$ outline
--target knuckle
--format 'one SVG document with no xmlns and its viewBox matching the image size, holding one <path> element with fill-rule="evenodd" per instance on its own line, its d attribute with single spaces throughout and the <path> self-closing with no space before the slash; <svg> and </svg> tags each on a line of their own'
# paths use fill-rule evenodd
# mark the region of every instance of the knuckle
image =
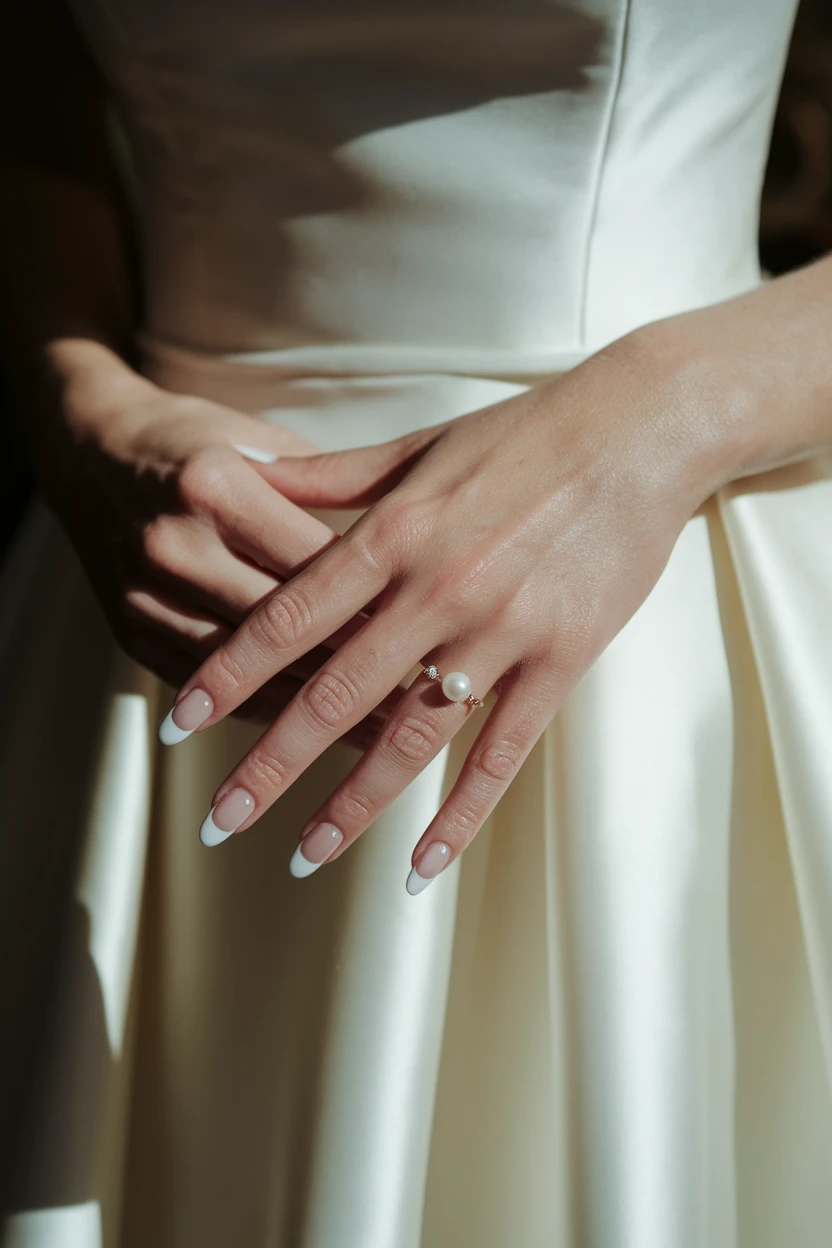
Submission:
<svg viewBox="0 0 832 1248">
<path fill-rule="evenodd" d="M 291 770 L 288 760 L 274 749 L 258 748 L 245 760 L 244 769 L 245 773 L 241 780 L 245 787 L 251 787 L 256 794 L 283 787 L 289 779 Z"/>
<path fill-rule="evenodd" d="M 395 496 L 391 496 L 383 513 L 386 525 L 397 531 L 399 535 L 411 538 L 418 537 L 433 525 L 435 513 L 435 505 L 432 500 L 416 495 L 410 495 L 399 492 Z"/>
<path fill-rule="evenodd" d="M 519 740 L 506 737 L 486 743 L 475 755 L 472 761 L 476 772 L 488 781 L 495 781 L 502 784 L 511 781 L 518 772 L 523 756 L 523 747 Z"/>
<path fill-rule="evenodd" d="M 356 682 L 347 675 L 330 669 L 322 672 L 305 687 L 302 696 L 306 708 L 318 724 L 328 728 L 336 726 L 356 712 L 361 705 L 361 692 Z"/>
<path fill-rule="evenodd" d="M 393 547 L 390 537 L 376 516 L 372 516 L 372 523 L 350 535 L 354 550 L 365 565 L 377 572 L 388 574 L 394 562 Z"/>
<path fill-rule="evenodd" d="M 209 447 L 195 453 L 185 464 L 180 471 L 177 483 L 178 495 L 181 503 L 187 508 L 211 508 L 228 490 L 228 470 L 230 458 L 221 447 Z"/>
<path fill-rule="evenodd" d="M 371 553 L 379 562 L 388 563 L 391 558 L 399 559 L 413 547 L 427 539 L 433 527 L 435 515 L 435 506 L 432 501 L 424 498 L 396 494 L 388 496 L 375 505 L 372 528 L 367 536 Z"/>
<path fill-rule="evenodd" d="M 171 570 L 175 567 L 177 561 L 178 545 L 173 527 L 165 517 L 147 523 L 141 534 L 141 550 L 145 561 L 150 567 Z"/>
<path fill-rule="evenodd" d="M 479 808 L 471 796 L 460 794 L 453 806 L 448 812 L 448 824 L 455 841 L 467 845 L 473 839 L 480 827 L 483 820 L 483 816 Z"/>
<path fill-rule="evenodd" d="M 255 618 L 264 640 L 268 648 L 290 648 L 301 642 L 313 625 L 315 620 L 314 612 L 305 594 L 296 587 L 285 587 L 263 603 Z"/>
<path fill-rule="evenodd" d="M 437 724 L 427 717 L 406 716 L 393 723 L 387 734 L 387 738 L 384 744 L 387 751 L 399 762 L 411 766 L 427 763 L 441 742 Z"/>
<path fill-rule="evenodd" d="M 234 693 L 245 688 L 247 681 L 245 667 L 238 659 L 236 649 L 232 649 L 226 646 L 220 646 L 212 656 L 212 664 L 224 687 Z"/>
<path fill-rule="evenodd" d="M 353 829 L 366 826 L 375 818 L 376 812 L 375 806 L 369 799 L 354 791 L 343 792 L 338 796 L 334 813 L 335 822 L 341 827 Z"/>
</svg>

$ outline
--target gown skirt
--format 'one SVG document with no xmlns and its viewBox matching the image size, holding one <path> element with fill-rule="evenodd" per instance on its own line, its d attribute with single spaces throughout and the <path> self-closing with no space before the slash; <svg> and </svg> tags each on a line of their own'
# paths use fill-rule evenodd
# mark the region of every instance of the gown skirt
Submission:
<svg viewBox="0 0 832 1248">
<path fill-rule="evenodd" d="M 349 745 L 334 746 L 246 833 L 208 851 L 197 837 L 213 791 L 263 729 L 231 719 L 170 749 L 155 736 L 176 692 L 118 651 L 56 517 L 35 502 L 0 575 L 0 924 L 0 1134 L 6 1203 L 1 1248 L 785 1248 L 829 1248 L 832 1228 L 832 458 L 822 456 L 723 488 L 689 519 L 654 590 L 566 699 L 474 844 L 419 896 L 405 892 L 410 855 L 466 757 L 477 716 L 348 852 L 303 881 L 287 870 L 301 826 L 358 757 Z M 760 279 L 756 244 L 761 180 L 795 0 L 469 0 L 459 5 L 234 0 L 71 0 L 117 103 L 143 217 L 145 371 L 168 390 L 202 395 L 297 431 L 325 450 L 375 443 L 509 398 L 640 324 L 751 289 Z"/>
<path fill-rule="evenodd" d="M 832 500 L 832 459 L 820 457 L 721 489 L 689 521 L 651 595 L 571 693 L 474 844 L 418 898 L 404 891 L 411 851 L 446 792 L 476 731 L 475 718 L 345 856 L 304 881 L 291 878 L 287 865 L 302 823 L 358 756 L 350 746 L 333 746 L 246 835 L 208 852 L 196 835 L 214 788 L 262 729 L 231 720 L 170 750 L 157 743 L 156 728 L 175 693 L 116 648 L 72 550 L 49 510 L 34 503 L 3 571 L 0 670 L 6 728 L 0 788 L 4 1003 L 3 1118 L 13 1191 L 3 1248 L 474 1248 L 610 1245 L 821 1248 L 832 1229 L 832 1108 L 828 1078 L 832 1044 L 832 583 L 826 559 Z M 296 427 L 324 446 L 378 440 L 430 409 L 437 421 L 515 394 L 525 387 L 489 378 L 404 375 L 319 382 L 320 403 L 292 408 L 266 372 L 216 362 L 199 373 L 173 351 L 155 373 L 171 390 L 192 390 Z M 323 418 L 357 405 L 372 384 L 379 426 Z"/>
</svg>

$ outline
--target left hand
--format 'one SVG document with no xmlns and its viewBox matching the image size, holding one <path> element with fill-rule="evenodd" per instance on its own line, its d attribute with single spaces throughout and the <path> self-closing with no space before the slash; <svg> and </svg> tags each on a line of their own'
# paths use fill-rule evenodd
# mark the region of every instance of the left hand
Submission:
<svg viewBox="0 0 832 1248">
<path fill-rule="evenodd" d="M 212 844 L 250 826 L 325 749 L 371 712 L 417 663 L 467 673 L 474 695 L 498 694 L 451 793 L 414 850 L 408 891 L 417 891 L 469 845 L 566 695 L 647 596 L 662 571 L 684 523 L 721 482 L 713 432 L 702 405 L 685 405 L 636 342 L 624 338 L 559 379 L 447 423 L 377 447 L 300 459 L 283 459 L 263 470 L 272 484 L 296 503 L 321 508 L 371 505 L 343 539 L 265 600 L 201 666 L 176 698 L 189 698 L 189 725 L 213 726 L 262 685 L 374 601 L 375 609 L 368 621 L 327 660 L 217 790 L 202 838 Z M 437 684 L 422 676 L 415 680 L 370 748 L 305 828 L 291 868 L 303 875 L 342 853 L 448 742 L 472 710 L 445 698 Z"/>
</svg>

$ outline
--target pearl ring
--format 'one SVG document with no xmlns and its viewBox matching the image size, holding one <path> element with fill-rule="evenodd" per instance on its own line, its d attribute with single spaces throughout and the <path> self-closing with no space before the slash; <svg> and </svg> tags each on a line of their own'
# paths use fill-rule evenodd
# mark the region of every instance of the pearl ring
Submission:
<svg viewBox="0 0 832 1248">
<path fill-rule="evenodd" d="M 430 665 L 422 669 L 424 675 L 433 681 L 440 682 L 444 694 L 451 702 L 464 703 L 473 708 L 482 706 L 483 702 L 471 693 L 471 683 L 469 677 L 463 672 L 452 672 L 443 677 L 435 665 Z"/>
</svg>

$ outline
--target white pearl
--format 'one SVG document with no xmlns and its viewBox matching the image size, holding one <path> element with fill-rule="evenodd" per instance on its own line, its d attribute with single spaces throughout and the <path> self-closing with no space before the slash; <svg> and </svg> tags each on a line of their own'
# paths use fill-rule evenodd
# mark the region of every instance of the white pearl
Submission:
<svg viewBox="0 0 832 1248">
<path fill-rule="evenodd" d="M 442 682 L 442 691 L 448 699 L 455 702 L 464 702 L 471 694 L 471 683 L 467 675 L 462 672 L 452 672 L 445 676 Z"/>
</svg>

